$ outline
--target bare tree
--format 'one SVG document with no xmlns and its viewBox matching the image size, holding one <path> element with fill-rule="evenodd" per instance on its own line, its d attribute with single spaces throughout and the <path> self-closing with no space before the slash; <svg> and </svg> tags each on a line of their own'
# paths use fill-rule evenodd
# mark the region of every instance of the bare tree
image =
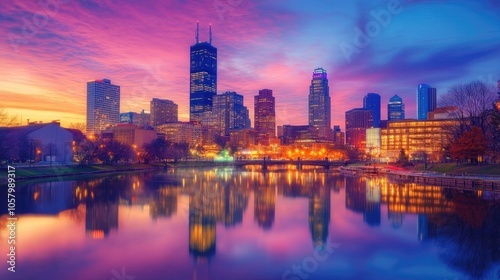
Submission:
<svg viewBox="0 0 500 280">
<path fill-rule="evenodd" d="M 480 128 L 487 142 L 487 148 L 486 153 L 492 161 L 494 161 L 499 148 L 497 144 L 498 140 L 495 140 L 495 135 L 497 135 L 498 129 L 492 120 L 494 114 L 492 106 L 497 98 L 496 91 L 494 86 L 481 81 L 473 81 L 465 84 L 460 84 L 452 87 L 449 92 L 442 96 L 439 101 L 439 105 L 443 107 L 446 106 L 453 107 L 450 112 L 450 116 L 458 121 L 458 125 L 447 128 L 450 130 L 450 143 L 454 143 L 466 132 L 470 132 L 474 126 Z"/>
<path fill-rule="evenodd" d="M 78 130 L 82 132 L 84 134 L 86 134 L 86 123 L 70 123 L 69 128 Z"/>
<path fill-rule="evenodd" d="M 0 127 L 10 127 L 15 126 L 19 124 L 17 115 L 9 115 L 8 112 L 3 105 L 0 105 Z"/>
<path fill-rule="evenodd" d="M 464 132 L 469 131 L 475 126 L 480 128 L 484 131 L 489 131 L 489 127 L 488 116 L 492 105 L 496 99 L 495 88 L 481 81 L 474 81 L 469 83 L 453 86 L 448 92 L 440 98 L 439 103 L 440 107 L 453 107 L 453 109 L 450 113 L 451 117 L 459 121 L 459 125 L 453 128 L 453 137 L 456 139 L 461 136 Z"/>
</svg>

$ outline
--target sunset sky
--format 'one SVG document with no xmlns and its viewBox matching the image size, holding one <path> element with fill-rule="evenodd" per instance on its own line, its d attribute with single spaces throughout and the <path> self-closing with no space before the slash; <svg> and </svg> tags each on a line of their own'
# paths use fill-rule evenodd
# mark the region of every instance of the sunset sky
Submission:
<svg viewBox="0 0 500 280">
<path fill-rule="evenodd" d="M 235 91 L 243 95 L 253 123 L 253 97 L 262 88 L 272 89 L 276 98 L 277 124 L 307 124 L 307 103 L 312 72 L 317 67 L 324 67 L 328 73 L 332 106 L 332 124 L 344 125 L 344 111 L 362 106 L 362 97 L 370 91 L 382 95 L 382 119 L 387 117 L 387 101 L 396 93 L 406 102 L 407 118 L 415 118 L 416 88 L 419 83 L 427 83 L 437 88 L 438 96 L 446 92 L 451 85 L 479 79 L 495 85 L 500 76 L 500 2 L 496 0 L 400 0 L 359 0 L 351 1 L 329 0 L 306 1 L 292 0 L 172 0 L 153 1 L 75 0 L 57 0 L 21 1 L 0 1 L 0 103 L 11 114 L 18 115 L 24 121 L 47 121 L 60 119 L 63 126 L 85 121 L 86 99 L 86 81 L 107 78 L 121 87 L 121 112 L 149 110 L 149 102 L 153 97 L 174 100 L 179 106 L 179 120 L 189 120 L 189 48 L 195 41 L 194 33 L 196 22 L 200 21 L 200 41 L 208 41 L 208 24 L 213 24 L 213 45 L 218 48 L 218 92 Z M 368 25 L 368 41 L 355 40 L 356 28 L 365 32 Z M 346 55 L 346 49 L 355 52 Z"/>
</svg>

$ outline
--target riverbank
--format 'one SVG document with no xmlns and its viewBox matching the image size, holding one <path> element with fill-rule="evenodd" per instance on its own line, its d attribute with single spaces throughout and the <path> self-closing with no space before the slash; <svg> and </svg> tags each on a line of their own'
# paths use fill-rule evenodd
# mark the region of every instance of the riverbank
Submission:
<svg viewBox="0 0 500 280">
<path fill-rule="evenodd" d="M 171 168 L 199 168 L 222 167 L 229 167 L 233 166 L 233 162 L 215 162 L 193 161 L 180 161 L 178 162 L 158 163 L 144 164 L 140 163 L 122 164 L 116 164 L 108 165 L 104 164 L 86 165 L 60 165 L 46 166 L 26 165 L 18 166 L 14 165 L 16 172 L 15 172 L 17 181 L 25 180 L 62 177 L 79 176 L 123 172 L 132 172 L 149 170 Z M 0 182 L 8 181 L 6 176 L 4 177 L 0 177 Z M 6 165 L 3 169 L 7 169 Z"/>
<path fill-rule="evenodd" d="M 80 176 L 95 174 L 100 174 L 122 172 L 139 171 L 163 168 L 163 165 L 155 164 L 137 164 L 133 164 L 93 165 L 64 165 L 42 166 L 15 166 L 16 181 L 35 179 L 59 177 Z M 0 181 L 6 181 L 6 177 L 0 179 Z"/>
<path fill-rule="evenodd" d="M 429 166 L 426 171 L 444 174 L 461 175 L 471 174 L 482 175 L 487 175 L 500 176 L 500 165 L 482 165 L 480 166 L 468 164 L 458 165 L 457 167 L 456 163 L 436 163 Z M 424 171 L 424 166 L 422 164 L 415 167 L 414 170 L 420 172 Z"/>
</svg>

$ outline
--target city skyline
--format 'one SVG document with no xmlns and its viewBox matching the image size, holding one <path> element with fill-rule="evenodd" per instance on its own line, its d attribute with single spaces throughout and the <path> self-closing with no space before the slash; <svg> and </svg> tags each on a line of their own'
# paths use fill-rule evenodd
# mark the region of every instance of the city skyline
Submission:
<svg viewBox="0 0 500 280">
<path fill-rule="evenodd" d="M 494 63 L 500 56 L 497 27 L 500 21 L 494 10 L 500 6 L 492 1 L 440 3 L 400 1 L 397 11 L 375 37 L 371 37 L 369 43 L 346 58 L 340 46 L 343 42 L 354 47 L 357 26 L 364 31 L 365 25 L 375 20 L 374 14 L 387 10 L 389 1 L 378 1 L 329 4 L 308 7 L 298 3 L 280 2 L 242 2 L 221 11 L 207 1 L 208 13 L 194 9 L 196 3 L 171 1 L 148 3 L 138 8 L 129 4 L 121 5 L 120 9 L 112 9 L 111 1 L 63 2 L 48 12 L 47 21 L 34 26 L 33 14 L 42 14 L 46 10 L 37 3 L 2 3 L 1 29 L 6 39 L 1 42 L 0 58 L 4 67 L 0 81 L 5 86 L 0 90 L 3 105 L 10 113 L 22 117 L 24 124 L 27 119 L 47 121 L 59 118 L 66 127 L 71 123 L 85 122 L 85 81 L 106 77 L 121 86 L 121 112 L 139 112 L 147 107 L 151 98 L 169 99 L 179 104 L 179 120 L 189 120 L 189 46 L 193 45 L 195 22 L 200 21 L 201 42 L 208 33 L 208 23 L 212 23 L 214 34 L 213 40 L 219 51 L 218 92 L 235 91 L 250 99 L 262 88 L 272 88 L 276 99 L 276 125 L 291 124 L 297 125 L 307 122 L 307 102 L 310 70 L 321 66 L 329 73 L 333 82 L 330 91 L 333 100 L 332 125 L 343 124 L 344 112 L 356 107 L 362 97 L 369 92 L 380 93 L 382 104 L 386 105 L 390 97 L 397 94 L 405 100 L 407 118 L 416 118 L 415 86 L 427 82 L 437 89 L 439 98 L 451 85 L 480 78 L 492 84 L 500 77 Z M 88 20 L 99 22 L 94 27 L 83 23 Z M 429 18 L 433 19 L 432 23 L 415 23 Z M 253 117 L 253 107 L 250 101 L 247 105 Z M 387 119 L 387 112 L 383 109 L 381 119 Z M 287 109 L 294 112 L 293 116 L 287 114 Z"/>
</svg>

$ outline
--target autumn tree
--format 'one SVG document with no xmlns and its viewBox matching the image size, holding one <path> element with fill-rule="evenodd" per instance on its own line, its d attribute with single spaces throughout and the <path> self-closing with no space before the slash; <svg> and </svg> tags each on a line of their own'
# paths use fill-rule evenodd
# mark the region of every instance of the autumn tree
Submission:
<svg viewBox="0 0 500 280">
<path fill-rule="evenodd" d="M 462 162 L 464 160 L 471 160 L 471 162 L 477 162 L 479 165 L 478 157 L 485 155 L 487 142 L 483 132 L 479 127 L 473 127 L 470 131 L 465 132 L 455 141 L 451 143 L 450 150 L 453 158 L 457 159 L 458 162 Z"/>
</svg>

